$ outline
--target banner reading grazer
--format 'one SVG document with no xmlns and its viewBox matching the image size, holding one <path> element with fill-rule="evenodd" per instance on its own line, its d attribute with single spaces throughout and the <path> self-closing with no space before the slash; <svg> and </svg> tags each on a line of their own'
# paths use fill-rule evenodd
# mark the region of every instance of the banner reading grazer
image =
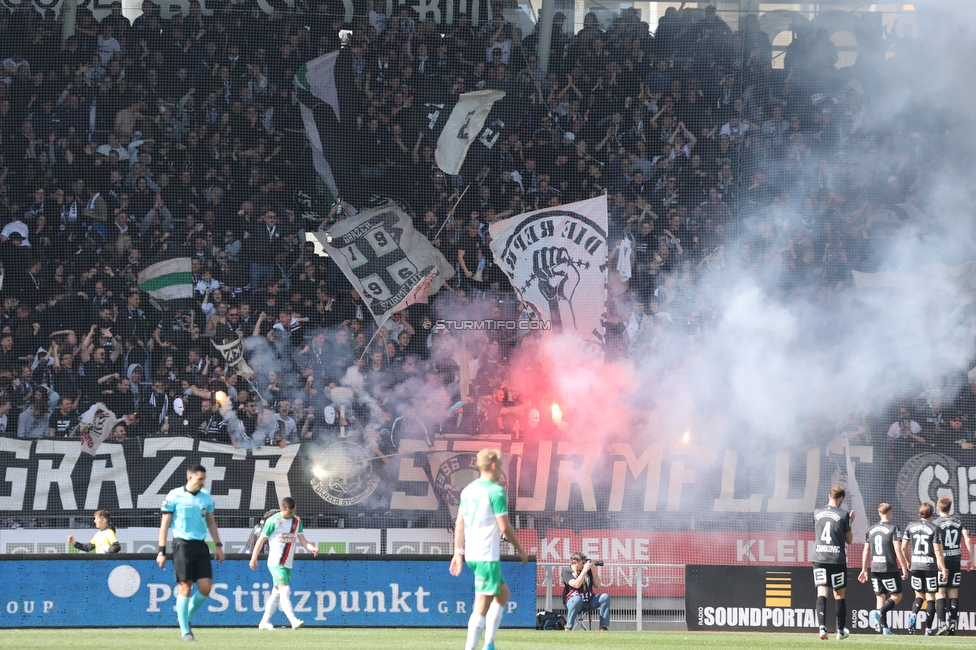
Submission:
<svg viewBox="0 0 976 650">
<path fill-rule="evenodd" d="M 414 229 L 410 217 L 396 206 L 390 205 L 362 212 L 337 224 L 327 233 L 314 233 L 322 245 L 362 297 L 377 322 L 381 324 L 412 294 L 418 285 L 429 281 L 430 294 L 436 293 L 444 283 L 454 275 L 454 270 L 441 253 L 421 234 Z M 429 277 L 435 269 L 438 275 Z"/>
<path fill-rule="evenodd" d="M 584 339 L 603 342 L 604 330 L 601 318 L 605 310 L 607 273 L 607 203 L 605 195 L 595 198 L 550 209 L 539 210 L 492 223 L 489 228 L 492 238 L 491 247 L 498 265 L 508 277 L 522 300 L 531 303 L 543 321 L 550 321 L 555 331 L 575 331 Z"/>
</svg>

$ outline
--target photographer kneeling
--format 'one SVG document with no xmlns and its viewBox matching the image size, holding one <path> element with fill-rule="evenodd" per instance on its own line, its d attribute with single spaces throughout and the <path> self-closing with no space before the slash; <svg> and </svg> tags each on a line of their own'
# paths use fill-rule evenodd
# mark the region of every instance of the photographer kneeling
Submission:
<svg viewBox="0 0 976 650">
<path fill-rule="evenodd" d="M 567 617 L 566 630 L 573 630 L 577 615 L 585 611 L 599 609 L 600 630 L 609 630 L 610 597 L 607 593 L 598 594 L 594 593 L 594 589 L 601 587 L 601 580 L 594 569 L 595 565 L 581 552 L 572 554 L 570 567 L 562 571 L 562 580 L 564 584 L 564 591 L 563 598 L 567 611 Z"/>
</svg>

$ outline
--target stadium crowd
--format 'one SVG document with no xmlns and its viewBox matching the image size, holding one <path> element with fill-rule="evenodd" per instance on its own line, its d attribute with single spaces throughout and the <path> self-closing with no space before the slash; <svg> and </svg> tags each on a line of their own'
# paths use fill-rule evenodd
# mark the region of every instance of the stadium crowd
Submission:
<svg viewBox="0 0 976 650">
<path fill-rule="evenodd" d="M 853 290 L 851 269 L 874 269 L 880 250 L 872 244 L 924 210 L 937 181 L 953 175 L 951 138 L 928 117 L 880 110 L 886 72 L 917 50 L 914 41 L 883 32 L 861 32 L 857 65 L 837 69 L 838 53 L 825 30 L 799 25 L 781 68 L 773 68 L 771 38 L 751 13 L 733 30 L 712 8 L 666 12 L 653 31 L 630 9 L 604 25 L 591 13 L 576 34 L 557 12 L 547 73 L 539 69 L 539 33 L 521 34 L 498 3 L 475 24 L 463 13 L 449 26 L 419 20 L 407 4 L 386 17 L 380 4 L 356 5 L 356 18 L 346 25 L 340 3 L 313 0 L 264 12 L 257 3 L 216 2 L 163 18 L 158 5 L 148 0 L 132 22 L 117 1 L 99 23 L 82 7 L 73 34 L 61 45 L 61 16 L 27 6 L 0 12 L 0 261 L 4 270 L 0 311 L 0 404 L 6 436 L 67 436 L 86 407 L 100 400 L 127 421 L 113 436 L 183 434 L 245 446 L 327 438 L 358 420 L 375 453 L 390 451 L 403 436 L 429 440 L 446 426 L 465 433 L 511 432 L 514 426 L 550 425 L 546 409 L 524 409 L 509 360 L 520 350 L 522 368 L 531 367 L 535 335 L 479 334 L 460 348 L 454 335 L 430 326 L 439 316 L 465 309 L 486 316 L 518 315 L 520 309 L 486 242 L 488 223 L 515 214 L 607 193 L 610 208 L 611 300 L 607 315 L 607 358 L 671 363 L 708 339 L 720 318 L 719 299 L 733 281 L 749 273 L 779 299 L 815 303 L 828 314 Z M 334 264 L 303 237 L 366 205 L 372 193 L 408 204 L 419 228 L 457 269 L 456 281 L 428 305 L 414 305 L 377 331 L 372 316 Z M 315 174 L 291 80 L 304 62 L 342 47 L 336 66 L 346 159 L 332 167 L 344 195 L 327 214 L 307 210 Z M 507 91 L 492 116 L 498 136 L 473 153 L 460 176 L 447 176 L 433 164 L 436 140 L 426 127 L 432 106 L 482 87 Z M 173 251 L 192 258 L 196 299 L 156 306 L 138 288 L 137 272 Z M 212 347 L 245 337 L 256 378 L 245 382 Z M 465 421 L 444 417 L 468 381 L 474 388 Z M 864 434 L 863 421 L 851 417 L 839 426 Z"/>
</svg>

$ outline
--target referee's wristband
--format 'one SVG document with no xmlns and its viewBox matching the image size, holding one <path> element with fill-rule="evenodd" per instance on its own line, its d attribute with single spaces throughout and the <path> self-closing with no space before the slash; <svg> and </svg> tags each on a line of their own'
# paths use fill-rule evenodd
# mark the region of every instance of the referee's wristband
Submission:
<svg viewBox="0 0 976 650">
<path fill-rule="evenodd" d="M 161 547 L 158 547 L 158 554 L 162 554 L 165 555 L 166 551 L 165 547 Z"/>
<path fill-rule="evenodd" d="M 455 549 L 454 554 L 455 555 L 464 555 L 464 549 Z"/>
</svg>

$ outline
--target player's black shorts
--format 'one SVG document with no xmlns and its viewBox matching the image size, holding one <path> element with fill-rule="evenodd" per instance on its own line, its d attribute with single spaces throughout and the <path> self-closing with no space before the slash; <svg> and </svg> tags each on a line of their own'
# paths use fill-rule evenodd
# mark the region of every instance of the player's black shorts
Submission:
<svg viewBox="0 0 976 650">
<path fill-rule="evenodd" d="M 902 576 L 901 572 L 882 572 L 871 574 L 871 580 L 875 595 L 887 594 L 892 595 L 902 593 Z"/>
<path fill-rule="evenodd" d="M 936 593 L 938 589 L 939 576 L 937 571 L 925 570 L 912 570 L 910 579 L 913 590 L 920 593 Z"/>
<path fill-rule="evenodd" d="M 954 589 L 958 589 L 961 584 L 962 571 L 960 565 L 956 564 L 947 563 L 948 575 L 948 581 L 943 581 L 940 573 L 939 575 L 938 586 L 941 588 Z"/>
<path fill-rule="evenodd" d="M 816 587 L 825 586 L 835 590 L 844 589 L 846 586 L 847 566 L 842 564 L 832 564 L 814 563 L 813 573 Z"/>
<path fill-rule="evenodd" d="M 210 579 L 213 575 L 210 549 L 204 540 L 185 540 L 174 537 L 173 548 L 173 556 L 177 582 L 194 581 L 205 578 Z"/>
</svg>

